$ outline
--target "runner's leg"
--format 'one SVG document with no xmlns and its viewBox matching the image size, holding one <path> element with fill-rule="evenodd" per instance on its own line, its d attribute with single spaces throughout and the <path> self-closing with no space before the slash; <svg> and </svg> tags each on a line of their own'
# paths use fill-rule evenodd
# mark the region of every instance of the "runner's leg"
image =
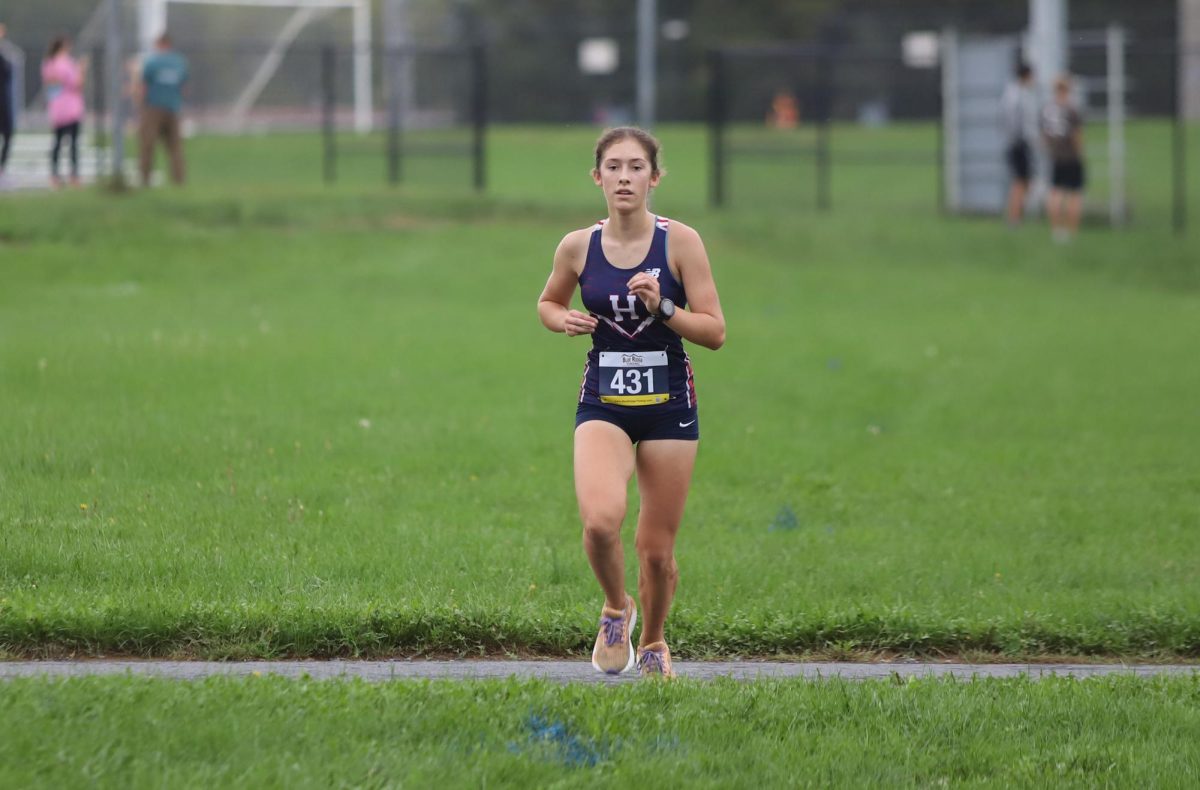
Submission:
<svg viewBox="0 0 1200 790">
<path fill-rule="evenodd" d="M 637 470 L 638 486 L 641 500 L 636 537 L 636 547 L 639 560 L 639 598 L 642 608 L 642 628 L 639 644 L 644 646 L 664 640 L 663 627 L 673 599 L 678 579 L 678 570 L 674 556 L 675 540 L 683 515 L 698 447 L 698 441 L 664 439 L 641 442 L 637 449 Z"/>
<path fill-rule="evenodd" d="M 607 607 L 622 610 L 626 607 L 624 563 L 620 532 L 627 510 L 627 487 L 634 470 L 634 450 L 628 435 L 619 426 L 598 420 L 590 420 L 579 425 L 575 430 L 574 451 L 574 468 L 576 492 L 583 529 L 583 543 L 593 570 L 605 594 Z"/>
</svg>

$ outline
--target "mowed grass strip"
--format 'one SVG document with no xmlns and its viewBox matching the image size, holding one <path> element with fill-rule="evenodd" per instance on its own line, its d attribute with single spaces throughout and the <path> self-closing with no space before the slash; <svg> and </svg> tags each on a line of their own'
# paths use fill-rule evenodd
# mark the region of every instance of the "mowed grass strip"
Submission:
<svg viewBox="0 0 1200 790">
<path fill-rule="evenodd" d="M 585 180 L 589 157 L 546 132 L 527 146 L 514 139 L 493 158 L 510 164 L 509 194 L 479 199 L 455 191 L 204 186 L 187 193 L 49 195 L 6 201 L 0 231 L 0 649 L 16 656 L 83 652 L 200 656 L 376 656 L 423 652 L 580 654 L 588 648 L 600 600 L 580 545 L 569 463 L 573 409 L 586 343 L 545 333 L 532 310 L 559 237 L 603 211 Z M 1037 225 L 1013 233 L 994 223 L 946 221 L 921 212 L 800 214 L 774 208 L 709 215 L 671 178 L 702 172 L 701 147 L 680 144 L 656 206 L 704 232 L 730 324 L 728 346 L 695 353 L 704 441 L 678 553 L 683 576 L 667 635 L 678 656 L 886 652 L 1024 656 L 1083 653 L 1171 658 L 1200 656 L 1200 435 L 1196 242 L 1145 230 L 1089 232 L 1068 248 L 1051 246 Z M 554 174 L 571 163 L 584 185 L 550 189 L 535 203 L 539 157 Z"/>
<path fill-rule="evenodd" d="M 1009 786 L 1185 786 L 1200 773 L 1200 678 L 1196 677 L 886 682 L 819 681 L 637 683 L 611 687 L 509 681 L 424 683 L 211 678 L 197 683 L 135 677 L 7 680 L 0 695 L 0 784 L 15 787 L 253 786 L 257 787 L 402 786 L 610 786 L 654 776 L 690 786 L 948 786 L 990 784 Z"/>
</svg>

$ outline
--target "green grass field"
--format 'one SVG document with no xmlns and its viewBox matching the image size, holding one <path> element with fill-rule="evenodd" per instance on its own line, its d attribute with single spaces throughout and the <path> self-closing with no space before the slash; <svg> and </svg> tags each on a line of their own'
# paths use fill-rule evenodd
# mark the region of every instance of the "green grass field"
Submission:
<svg viewBox="0 0 1200 790">
<path fill-rule="evenodd" d="M 0 214 L 0 657 L 113 655 L 216 657 L 544 654 L 585 657 L 601 601 L 581 549 L 569 469 L 573 401 L 586 344 L 541 330 L 533 309 L 558 238 L 604 211 L 586 176 L 591 130 L 508 129 L 491 136 L 488 195 L 470 194 L 465 163 L 411 164 L 402 190 L 384 188 L 378 138 L 345 141 L 337 186 L 322 188 L 316 137 L 193 140 L 191 187 L 114 197 L 94 191 L 4 198 Z M 694 128 L 664 129 L 668 174 L 655 206 L 705 234 L 729 324 L 727 348 L 695 354 L 704 440 L 678 553 L 683 579 L 666 635 L 678 657 L 809 654 L 828 657 L 959 654 L 974 660 L 1082 656 L 1172 660 L 1200 658 L 1200 413 L 1194 402 L 1200 383 L 1200 241 L 1170 236 L 1162 126 L 1136 127 L 1135 223 L 1123 232 L 1091 228 L 1071 246 L 1051 246 L 1046 228 L 936 217 L 936 185 L 928 166 L 836 167 L 833 214 L 813 213 L 809 177 L 744 161 L 734 172 L 734 210 L 706 210 L 705 136 Z M 509 682 L 375 684 L 259 678 L 176 682 L 129 678 L 6 680 L 0 698 L 0 786 L 607 786 L 654 777 L 697 786 L 1188 786 L 1200 772 L 1200 675 L 1180 679 L 622 684 L 616 688 Z M 837 146 L 926 151 L 931 131 L 898 126 L 885 132 L 839 132 Z"/>
<path fill-rule="evenodd" d="M 945 786 L 1062 787 L 1188 787 L 1200 772 L 1200 676 L 1188 678 L 946 682 L 805 682 L 626 684 L 614 688 L 509 682 L 368 684 L 359 682 L 215 678 L 197 683 L 131 678 L 7 681 L 0 699 L 0 784 L 11 787 L 377 787 L 410 786 L 614 787 L 652 780 L 691 787 L 941 787 Z"/>
<path fill-rule="evenodd" d="M 604 204 L 587 179 L 591 130 L 499 130 L 490 139 L 491 192 L 481 199 L 456 182 L 389 189 L 352 180 L 324 190 L 315 160 L 299 159 L 301 139 L 196 140 L 191 147 L 194 187 L 112 197 L 96 192 L 19 196 L 0 205 L 0 649 L 9 655 L 358 656 L 499 652 L 581 655 L 589 646 L 600 598 L 581 548 L 570 473 L 573 402 L 586 344 L 541 329 L 533 308 L 560 236 L 601 216 Z M 705 209 L 704 134 L 694 128 L 665 129 L 667 174 L 655 206 L 699 228 L 708 244 L 730 329 L 726 349 L 695 354 L 704 440 L 678 553 L 683 578 L 666 634 L 678 656 L 901 653 L 988 656 L 1110 655 L 1162 658 L 1200 657 L 1200 415 L 1194 394 L 1200 390 L 1200 242 L 1166 235 L 1162 223 L 1090 230 L 1070 246 L 1054 246 L 1038 223 L 1013 232 L 992 221 L 939 219 L 919 193 L 885 211 L 851 190 L 824 216 L 773 201 L 714 214 Z"/>
</svg>

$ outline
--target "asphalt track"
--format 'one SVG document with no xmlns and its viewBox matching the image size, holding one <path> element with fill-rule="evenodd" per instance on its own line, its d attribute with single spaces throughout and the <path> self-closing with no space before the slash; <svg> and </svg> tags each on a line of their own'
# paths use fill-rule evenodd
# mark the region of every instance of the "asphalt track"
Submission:
<svg viewBox="0 0 1200 790">
<path fill-rule="evenodd" d="M 18 677 L 72 677 L 102 675 L 130 675 L 191 680 L 212 676 L 245 676 L 274 675 L 292 678 L 334 679 L 359 678 L 369 681 L 455 679 L 539 678 L 564 683 L 616 683 L 637 682 L 636 672 L 612 677 L 597 673 L 587 661 L 414 660 L 378 661 L 260 661 L 228 662 L 147 660 L 141 661 L 86 660 L 82 661 L 0 661 L 0 680 Z M 900 662 L 878 663 L 687 662 L 674 662 L 677 675 L 690 679 L 709 680 L 724 677 L 747 681 L 758 679 L 800 677 L 815 680 L 838 677 L 854 680 L 951 676 L 958 679 L 1066 676 L 1081 678 L 1115 674 L 1141 676 L 1168 675 L 1187 675 L 1200 672 L 1200 665 L 1042 664 L 983 664 Z"/>
</svg>

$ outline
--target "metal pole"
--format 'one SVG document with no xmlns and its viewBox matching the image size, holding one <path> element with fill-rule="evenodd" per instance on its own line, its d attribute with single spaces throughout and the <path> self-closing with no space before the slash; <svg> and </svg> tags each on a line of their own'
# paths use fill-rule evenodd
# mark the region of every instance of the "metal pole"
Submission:
<svg viewBox="0 0 1200 790">
<path fill-rule="evenodd" d="M 646 129 L 653 127 L 655 120 L 656 88 L 656 63 L 657 17 L 656 0 L 638 0 L 637 11 L 637 48 L 636 75 L 637 115 L 639 124 Z"/>
<path fill-rule="evenodd" d="M 724 203 L 724 143 L 723 139 L 724 107 L 724 90 L 723 57 L 719 50 L 710 50 L 709 55 L 709 121 L 711 153 L 710 202 L 713 207 L 721 207 Z"/>
<path fill-rule="evenodd" d="M 945 115 L 944 96 L 945 75 L 944 77 L 945 62 L 944 51 L 938 64 L 940 88 L 937 93 L 936 116 L 938 120 L 936 127 L 936 157 L 937 161 L 936 176 L 937 181 L 936 188 L 938 211 L 945 216 L 947 212 L 947 207 L 945 185 L 945 124 L 943 119 Z"/>
<path fill-rule="evenodd" d="M 333 184 L 336 178 L 335 121 L 335 53 L 332 46 L 327 45 L 322 49 L 321 64 L 323 151 L 323 176 L 326 184 Z"/>
<path fill-rule="evenodd" d="M 821 121 L 817 128 L 816 165 L 816 174 L 817 206 L 819 210 L 827 211 L 831 208 L 830 183 L 830 158 L 829 154 L 830 140 L 830 121 L 827 115 Z"/>
<path fill-rule="evenodd" d="M 1124 224 L 1126 212 L 1125 199 L 1125 143 L 1124 136 L 1125 114 L 1125 76 L 1124 59 L 1125 41 L 1124 30 L 1116 25 L 1110 25 L 1107 30 L 1106 40 L 1107 80 L 1107 100 L 1109 179 L 1110 195 L 1109 206 L 1111 223 L 1115 226 Z"/>
<path fill-rule="evenodd" d="M 1068 21 L 1068 0 L 1029 0 L 1030 59 L 1037 80 L 1045 95 L 1050 95 L 1054 80 L 1067 71 L 1069 64 L 1069 49 L 1067 43 Z"/>
<path fill-rule="evenodd" d="M 1176 44 L 1182 50 L 1176 65 L 1176 82 L 1185 121 L 1194 121 L 1200 118 L 1200 0 L 1179 0 L 1178 4 Z"/>
<path fill-rule="evenodd" d="M 471 57 L 473 68 L 473 147 L 474 169 L 474 188 L 481 193 L 486 185 L 485 135 L 487 122 L 487 90 L 485 53 L 483 45 L 475 45 L 471 50 Z"/>
<path fill-rule="evenodd" d="M 155 40 L 167 29 L 167 0 L 138 0 L 138 46 L 139 54 L 149 53 L 153 48 Z"/>
<path fill-rule="evenodd" d="M 817 205 L 819 210 L 828 211 L 831 207 L 830 180 L 830 147 L 833 94 L 832 64 L 831 56 L 823 50 L 818 56 L 818 78 L 821 101 L 821 117 L 817 132 L 816 161 L 817 189 Z"/>
<path fill-rule="evenodd" d="M 107 130 L 107 120 L 105 83 L 108 79 L 106 55 L 102 46 L 94 46 L 90 62 L 96 66 L 89 71 L 93 95 L 92 102 L 94 122 L 93 127 L 93 144 L 100 158 L 97 164 L 97 176 L 107 171 L 107 150 L 109 138 Z"/>
<path fill-rule="evenodd" d="M 352 30 L 354 51 L 353 56 L 353 68 L 354 126 L 357 133 L 364 134 L 371 131 L 373 120 L 371 74 L 371 6 L 368 0 L 361 0 L 353 7 L 353 19 Z"/>
<path fill-rule="evenodd" d="M 1173 230 L 1178 235 L 1182 235 L 1186 228 L 1186 110 L 1182 95 L 1181 86 L 1177 84 L 1174 92 L 1176 96 L 1173 129 L 1173 188 Z M 1177 43 L 1175 47 L 1175 61 L 1173 72 L 1178 84 L 1185 49 Z"/>
<path fill-rule="evenodd" d="M 406 51 L 401 51 L 390 45 L 385 53 L 384 60 L 387 78 L 386 83 L 388 88 L 387 101 L 388 116 L 387 143 L 388 184 L 395 186 L 401 181 L 401 148 L 402 106 L 404 86 L 400 75 L 404 62 L 410 54 Z"/>
<path fill-rule="evenodd" d="M 956 30 L 946 28 L 941 37 L 942 83 L 941 93 L 942 99 L 943 192 L 945 206 L 949 211 L 956 212 L 961 209 L 960 190 L 960 151 L 958 129 L 960 119 L 958 95 L 959 88 L 958 65 L 958 39 Z"/>
<path fill-rule="evenodd" d="M 409 0 L 383 0 L 381 11 L 382 36 L 385 47 L 389 49 L 407 49 L 413 42 L 409 20 Z M 400 81 L 398 94 L 401 101 L 410 104 L 415 95 L 413 74 L 414 66 L 414 58 L 410 56 L 399 58 L 398 68 L 392 68 L 386 75 L 385 85 L 392 80 Z M 411 107 L 402 104 L 400 108 L 400 118 L 406 117 Z"/>
<path fill-rule="evenodd" d="M 110 173 L 114 186 L 122 186 L 124 179 L 124 151 L 125 103 L 122 99 L 123 67 L 122 63 L 124 50 L 122 37 L 121 0 L 108 0 L 108 6 L 105 53 L 106 57 L 105 66 L 108 85 L 107 95 L 111 98 L 112 110 L 110 114 L 111 128 L 110 132 L 111 146 Z"/>
</svg>

